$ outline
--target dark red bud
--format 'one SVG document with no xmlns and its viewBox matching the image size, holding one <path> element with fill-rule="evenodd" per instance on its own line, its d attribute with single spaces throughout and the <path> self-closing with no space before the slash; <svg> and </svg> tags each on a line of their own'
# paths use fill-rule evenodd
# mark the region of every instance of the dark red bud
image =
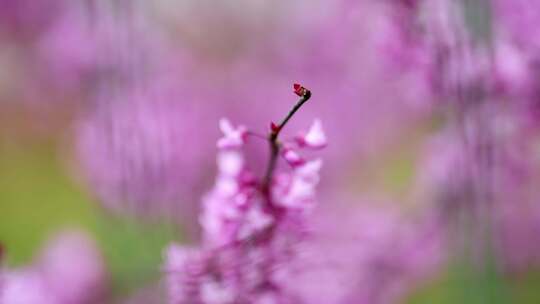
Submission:
<svg viewBox="0 0 540 304">
<path fill-rule="evenodd" d="M 294 90 L 294 93 L 300 97 L 303 97 L 306 93 L 307 91 L 308 90 L 299 84 L 295 83 L 293 86 Z"/>
<path fill-rule="evenodd" d="M 271 122 L 270 127 L 273 132 L 276 132 L 280 130 L 278 129 L 280 129 L 278 125 L 277 125 L 273 122 Z"/>
</svg>

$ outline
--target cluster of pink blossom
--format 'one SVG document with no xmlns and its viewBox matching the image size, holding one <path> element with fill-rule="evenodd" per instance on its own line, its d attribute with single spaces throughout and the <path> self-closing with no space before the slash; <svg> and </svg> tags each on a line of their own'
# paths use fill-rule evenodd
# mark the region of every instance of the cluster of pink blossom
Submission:
<svg viewBox="0 0 540 304">
<path fill-rule="evenodd" d="M 77 232 L 65 232 L 60 234 L 48 243 L 45 249 L 33 265 L 18 269 L 4 269 L 1 275 L 0 304 L 13 304 L 17 303 L 32 304 L 71 304 L 75 303 L 86 304 L 99 303 L 105 294 L 106 278 L 102 258 L 96 246 L 85 234 Z"/>
<path fill-rule="evenodd" d="M 271 133 L 268 138 L 271 148 L 270 160 L 265 177 L 260 179 L 248 168 L 243 150 L 248 139 L 255 135 L 244 126 L 235 127 L 226 119 L 220 120 L 220 128 L 224 135 L 216 144 L 219 150 L 217 160 L 218 172 L 214 187 L 203 199 L 203 210 L 199 220 L 203 230 L 203 242 L 200 248 L 173 245 L 168 249 L 165 270 L 167 274 L 171 303 L 296 303 L 292 294 L 285 292 L 284 277 L 296 254 L 297 243 L 302 240 L 308 231 L 306 224 L 307 218 L 315 204 L 315 188 L 319 180 L 318 173 L 322 164 L 322 160 L 304 160 L 293 146 L 306 149 L 319 149 L 327 145 L 320 121 L 316 120 L 308 132 L 299 135 L 294 142 L 278 142 L 278 136 L 292 114 L 279 125 L 271 123 Z M 283 157 L 291 167 L 289 172 L 275 171 L 278 156 Z M 295 110 L 310 97 L 310 92 L 295 84 L 295 91 L 302 98 Z"/>
</svg>

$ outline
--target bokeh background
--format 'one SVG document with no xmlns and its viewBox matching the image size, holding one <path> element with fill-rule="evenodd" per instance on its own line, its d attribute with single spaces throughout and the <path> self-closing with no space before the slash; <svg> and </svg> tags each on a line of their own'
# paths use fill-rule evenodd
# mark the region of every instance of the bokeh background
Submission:
<svg viewBox="0 0 540 304">
<path fill-rule="evenodd" d="M 201 198 L 212 186 L 216 172 L 215 157 L 219 118 L 226 117 L 258 133 L 268 134 L 270 121 L 279 121 L 295 102 L 291 84 L 298 82 L 310 89 L 314 96 L 284 130 L 288 138 L 320 117 L 330 144 L 320 153 L 325 162 L 319 192 L 319 206 L 313 215 L 316 231 L 327 233 L 332 241 L 316 248 L 348 266 L 310 275 L 313 282 L 348 280 L 364 297 L 323 297 L 308 303 L 540 303 L 540 211 L 539 200 L 540 4 L 533 0 L 342 0 L 331 1 L 199 0 L 0 0 L 0 238 L 3 272 L 8 283 L 13 275 L 21 281 L 18 292 L 37 289 L 35 279 L 19 279 L 44 268 L 59 271 L 84 295 L 49 303 L 167 303 L 163 283 L 163 250 L 171 241 L 196 245 L 201 232 L 197 222 Z M 264 168 L 267 145 L 254 143 L 249 148 L 255 172 Z M 11 302 L 5 304 L 44 302 Z"/>
</svg>

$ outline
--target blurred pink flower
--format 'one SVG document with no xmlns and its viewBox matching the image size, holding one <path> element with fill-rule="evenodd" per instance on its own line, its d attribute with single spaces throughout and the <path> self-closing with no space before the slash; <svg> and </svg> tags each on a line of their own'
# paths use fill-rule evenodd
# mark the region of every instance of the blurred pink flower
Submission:
<svg viewBox="0 0 540 304">
<path fill-rule="evenodd" d="M 4 264 L 3 266 L 4 252 L 3 246 L 0 242 L 0 300 L 2 297 L 4 286 Z"/>
<path fill-rule="evenodd" d="M 9 269 L 5 271 L 3 291 L 0 295 L 0 303 L 11 304 L 75 304 L 91 304 L 101 301 L 105 291 L 106 279 L 103 260 L 95 244 L 84 234 L 77 232 L 65 232 L 57 236 L 50 242 L 37 260 L 31 265 L 23 269 L 13 270 Z"/>
<path fill-rule="evenodd" d="M 527 106 L 525 112 L 538 114 L 539 87 L 536 80 L 540 55 L 539 40 L 531 38 L 535 34 L 523 28 L 534 28 L 540 21 L 535 4 L 530 1 L 515 1 L 499 0 L 485 3 L 477 2 L 487 6 L 481 8 L 485 16 L 467 16 L 468 12 L 474 15 L 475 11 L 461 3 L 445 0 L 424 1 L 420 0 L 413 4 L 403 1 L 395 1 L 387 3 L 386 17 L 387 22 L 380 38 L 383 51 L 394 66 L 411 74 L 416 81 L 411 90 L 423 90 L 426 85 L 431 93 L 431 97 L 427 96 L 423 99 L 434 101 L 458 101 L 464 98 L 472 98 L 478 101 L 484 98 L 511 100 L 511 104 L 515 107 Z M 481 21 L 470 22 L 469 18 L 476 18 Z M 482 19 L 489 14 L 489 20 Z"/>
<path fill-rule="evenodd" d="M 80 121 L 77 131 L 77 152 L 88 181 L 106 207 L 116 212 L 147 216 L 164 215 L 179 216 L 189 222 L 198 197 L 202 192 L 208 177 L 213 170 L 209 163 L 215 146 L 211 140 L 214 131 L 209 129 L 203 122 L 214 118 L 215 108 L 212 104 L 191 93 L 165 84 L 161 84 L 150 87 L 134 88 L 121 94 L 103 97 L 95 109 Z"/>
<path fill-rule="evenodd" d="M 540 210 L 538 207 L 538 200 L 531 202 L 513 201 L 509 201 L 497 209 L 494 220 L 494 225 L 495 251 L 498 257 L 502 262 L 505 272 L 526 272 L 540 265 Z"/>
<path fill-rule="evenodd" d="M 424 281 L 438 274 L 444 261 L 444 236 L 435 221 L 429 219 L 413 222 L 406 219 L 395 210 L 364 203 L 359 206 L 332 201 L 332 206 L 320 209 L 313 224 L 312 237 L 301 246 L 299 256 L 291 267 L 291 272 L 284 285 L 287 291 L 295 295 L 299 303 L 401 303 L 405 296 Z"/>
<path fill-rule="evenodd" d="M 296 140 L 299 145 L 314 149 L 317 149 L 325 147 L 327 143 L 325 134 L 322 128 L 322 124 L 320 120 L 315 120 L 311 126 L 308 132 L 297 136 Z"/>
<path fill-rule="evenodd" d="M 501 67 L 501 70 L 506 71 L 508 77 L 507 87 L 503 88 L 514 96 L 513 103 L 521 107 L 524 112 L 523 116 L 533 122 L 534 128 L 538 127 L 538 119 L 540 112 L 540 84 L 538 80 L 540 73 L 540 40 L 538 35 L 540 22 L 539 3 L 536 1 L 518 0 L 514 1 L 508 0 L 493 0 L 494 14 L 498 23 L 498 29 L 499 36 L 506 41 L 509 46 L 501 51 L 499 58 L 506 64 Z"/>
<path fill-rule="evenodd" d="M 500 30 L 511 37 L 513 41 L 517 43 L 519 47 L 538 55 L 540 51 L 540 40 L 539 35 L 540 13 L 539 9 L 540 7 L 539 2 L 527 0 L 495 0 L 493 3 L 496 18 L 500 23 L 501 28 Z"/>
<path fill-rule="evenodd" d="M 30 0 L 0 0 L 0 36 L 4 35 L 8 35 L 12 38 L 17 39 L 23 39 L 33 38 L 41 33 L 48 28 L 51 24 L 61 13 L 66 5 L 66 1 L 60 0 L 46 0 L 37 2 Z"/>
<path fill-rule="evenodd" d="M 41 276 L 37 273 L 30 271 L 21 270 L 17 271 L 9 271 L 4 276 L 4 289 L 0 296 L 1 303 L 12 304 L 54 304 L 58 303 L 53 293 L 49 293 L 47 290 L 46 284 Z"/>
<path fill-rule="evenodd" d="M 467 133 L 463 134 L 456 129 L 446 128 L 427 142 L 425 151 L 421 155 L 417 188 L 422 192 L 417 199 L 428 203 L 428 208 L 434 208 L 440 216 L 441 225 L 445 226 L 449 233 L 454 233 L 456 221 L 466 214 L 468 220 L 474 223 L 467 231 L 456 231 L 460 233 L 466 233 L 472 247 L 477 254 L 493 253 L 506 271 L 520 271 L 531 265 L 540 263 L 537 253 L 540 249 L 535 247 L 537 243 L 530 239 L 537 231 L 540 223 L 536 206 L 538 195 L 534 185 L 538 174 L 534 169 L 537 159 L 533 142 L 536 132 L 527 132 L 528 126 L 514 113 L 490 113 L 492 128 L 489 134 L 480 133 L 469 121 L 462 122 Z M 490 165 L 487 170 L 483 166 L 486 160 L 485 152 L 490 151 Z M 481 233 L 487 229 L 491 234 Z M 458 222 L 458 229 L 463 229 Z"/>
<path fill-rule="evenodd" d="M 93 95 L 107 89 L 119 89 L 127 86 L 132 87 L 134 83 L 153 78 L 159 61 L 166 56 L 166 48 L 160 32 L 155 29 L 146 21 L 144 7 L 129 3 L 118 3 L 119 7 L 118 11 L 106 5 L 105 1 L 95 1 L 95 3 L 87 3 L 83 2 L 71 2 L 61 15 L 55 19 L 52 25 L 40 38 L 36 48 L 39 80 L 48 84 L 49 89 L 54 88 L 63 93 L 78 93 L 83 101 L 91 102 Z"/>
<path fill-rule="evenodd" d="M 242 146 L 244 142 L 247 135 L 247 130 L 244 126 L 240 126 L 235 129 L 227 119 L 220 119 L 220 130 L 224 133 L 224 137 L 220 139 L 217 143 L 217 147 L 220 149 L 233 148 L 237 148 Z"/>
</svg>

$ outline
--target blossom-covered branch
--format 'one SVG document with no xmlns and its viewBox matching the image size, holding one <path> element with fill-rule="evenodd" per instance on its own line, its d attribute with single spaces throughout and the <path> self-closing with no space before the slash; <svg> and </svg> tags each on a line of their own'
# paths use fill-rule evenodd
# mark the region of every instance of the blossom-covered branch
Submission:
<svg viewBox="0 0 540 304">
<path fill-rule="evenodd" d="M 271 303 L 295 303 L 294 296 L 284 290 L 282 285 L 287 274 L 287 265 L 295 258 L 295 246 L 306 234 L 306 217 L 315 204 L 315 188 L 319 180 L 318 173 L 322 164 L 322 160 L 305 160 L 294 148 L 319 148 L 326 144 L 319 139 L 325 139 L 320 121 L 316 120 L 310 131 L 298 136 L 305 145 L 298 145 L 296 141 L 278 143 L 277 139 L 280 131 L 294 114 L 310 97 L 309 91 L 299 87 L 294 91 L 301 93 L 301 99 L 285 119 L 277 126 L 273 124 L 268 138 L 271 150 L 267 173 L 262 179 L 257 179 L 246 164 L 243 148 L 250 134 L 245 126 L 234 126 L 226 119 L 220 120 L 220 127 L 224 135 L 218 142 L 218 173 L 214 187 L 203 199 L 203 210 L 200 220 L 203 231 L 203 243 L 200 248 L 188 248 L 174 244 L 168 248 L 165 270 L 168 276 L 170 303 L 261 303 L 267 301 Z M 276 172 L 275 167 L 280 152 L 293 168 L 291 172 Z M 318 139 L 317 146 L 310 146 L 314 138 Z"/>
</svg>

